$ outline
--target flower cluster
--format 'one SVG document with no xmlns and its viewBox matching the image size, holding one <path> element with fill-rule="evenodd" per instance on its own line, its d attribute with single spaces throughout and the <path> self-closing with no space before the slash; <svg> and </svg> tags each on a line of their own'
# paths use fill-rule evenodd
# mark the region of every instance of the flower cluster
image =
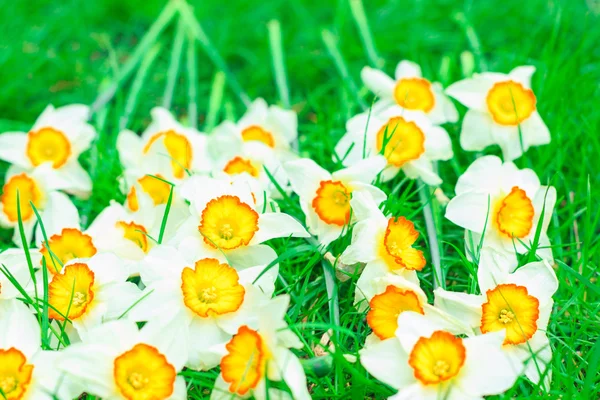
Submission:
<svg viewBox="0 0 600 400">
<path fill-rule="evenodd" d="M 333 155 L 344 167 L 332 173 L 297 152 L 298 115 L 257 98 L 237 122 L 226 121 L 207 134 L 182 124 L 164 107 L 151 110 L 152 123 L 140 135 L 127 129 L 119 133 L 116 146 L 123 169 L 120 185 L 125 202 L 112 201 L 88 226 L 81 226 L 79 213 L 70 196 L 85 200 L 92 194 L 93 182 L 78 160 L 98 136 L 88 121 L 88 106 L 47 107 L 28 133 L 12 132 L 0 133 L 0 158 L 10 163 L 0 196 L 0 224 L 14 230 L 14 247 L 0 253 L 0 390 L 5 399 L 72 399 L 84 393 L 108 399 L 186 399 L 185 370 L 218 371 L 210 399 L 248 398 L 307 399 L 311 397 L 300 358 L 307 343 L 301 334 L 301 326 L 288 326 L 289 295 L 277 293 L 280 255 L 271 245 L 270 239 L 305 240 L 336 266 L 355 270 L 355 305 L 372 331 L 359 353 L 360 362 L 371 375 L 397 391 L 396 399 L 477 399 L 509 389 L 522 374 L 535 383 L 549 385 L 551 350 L 546 331 L 558 282 L 550 265 L 553 256 L 546 231 L 556 200 L 555 188 L 542 185 L 533 170 L 517 168 L 512 162 L 531 146 L 549 143 L 550 135 L 536 109 L 536 98 L 529 83 L 534 67 L 519 67 L 507 74 L 483 73 L 445 88 L 424 78 L 418 65 L 402 60 L 392 78 L 367 66 L 362 72 L 363 83 L 379 98 L 369 110 L 350 118 Z M 493 155 L 478 157 L 459 179 L 445 217 L 465 230 L 465 254 L 477 267 L 479 289 L 470 294 L 435 288 L 433 305 L 419 283 L 428 260 L 419 246 L 419 232 L 407 216 L 393 215 L 385 205 L 390 192 L 388 182 L 399 174 L 433 187 L 442 184 L 436 163 L 453 158 L 452 142 L 442 124 L 458 122 L 459 115 L 449 95 L 469 108 L 463 120 L 459 144 L 466 151 L 480 151 L 495 143 L 501 147 L 505 162 Z M 286 213 L 286 201 L 296 195 L 305 218 L 302 222 Z M 331 255 L 332 243 L 349 234 L 351 243 L 337 255 Z M 530 262 L 523 265 L 521 254 L 528 254 Z"/>
</svg>

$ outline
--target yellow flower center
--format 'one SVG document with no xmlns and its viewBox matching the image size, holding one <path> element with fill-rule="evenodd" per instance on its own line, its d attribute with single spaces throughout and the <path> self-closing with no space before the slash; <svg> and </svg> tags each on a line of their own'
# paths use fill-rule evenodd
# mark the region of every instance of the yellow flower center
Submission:
<svg viewBox="0 0 600 400">
<path fill-rule="evenodd" d="M 186 170 L 190 169 L 193 154 L 192 153 L 192 147 L 188 139 L 183 135 L 171 130 L 164 132 L 159 132 L 151 137 L 145 146 L 143 152 L 148 153 L 156 141 L 162 138 L 165 147 L 171 159 L 171 166 L 174 176 L 179 179 L 183 178 Z"/>
<path fill-rule="evenodd" d="M 378 132 L 376 139 L 378 152 L 385 156 L 389 164 L 399 167 L 412 160 L 416 160 L 424 153 L 425 149 L 424 145 L 425 141 L 425 137 L 421 129 L 413 122 L 408 122 L 401 116 L 391 118 Z"/>
<path fill-rule="evenodd" d="M 66 266 L 62 272 L 55 274 L 50 283 L 48 292 L 49 294 L 48 302 L 52 307 L 49 308 L 49 317 L 58 320 L 65 320 L 66 317 L 71 320 L 77 319 L 86 313 L 94 298 L 94 288 L 95 276 L 93 271 L 91 271 L 87 264 L 81 263 L 75 263 Z"/>
<path fill-rule="evenodd" d="M 132 242 L 141 249 L 144 253 L 148 252 L 150 246 L 147 235 L 147 231 L 145 227 L 139 224 L 132 222 L 127 223 L 123 221 L 118 221 L 115 225 L 123 230 L 123 237 L 128 240 Z"/>
<path fill-rule="evenodd" d="M 340 226 L 344 226 L 350 222 L 350 216 L 351 208 L 350 204 L 351 194 L 351 190 L 342 183 L 338 181 L 321 181 L 320 186 L 316 192 L 316 196 L 312 202 L 312 206 L 320 219 L 328 224 L 332 224 Z"/>
<path fill-rule="evenodd" d="M 71 144 L 65 135 L 60 131 L 50 127 L 45 127 L 35 132 L 33 131 L 29 132 L 26 153 L 34 167 L 50 161 L 55 169 L 60 167 L 66 163 L 71 153 Z"/>
<path fill-rule="evenodd" d="M 257 141 L 261 142 L 270 147 L 273 148 L 275 147 L 275 142 L 272 134 L 261 127 L 256 125 L 247 127 L 243 130 L 241 134 L 244 141 Z"/>
<path fill-rule="evenodd" d="M 527 288 L 513 284 L 501 284 L 494 289 L 486 291 L 487 302 L 482 305 L 482 312 L 481 329 L 482 333 L 492 332 L 506 329 L 506 336 L 504 344 L 519 344 L 524 343 L 532 337 L 537 330 L 537 321 L 539 317 L 539 302 L 537 298 L 528 294 Z"/>
<path fill-rule="evenodd" d="M 258 214 L 247 204 L 241 201 L 237 196 L 224 195 L 210 201 L 206 206 L 201 215 L 201 222 L 198 229 L 203 236 L 205 242 L 213 247 L 228 250 L 247 245 L 258 230 Z"/>
<path fill-rule="evenodd" d="M 380 243 L 379 255 L 386 263 L 389 269 L 393 271 L 402 268 L 409 270 L 415 270 L 419 271 L 423 269 L 426 263 L 423 252 L 412 247 L 419 236 L 418 230 L 416 231 L 412 222 L 403 217 L 393 217 L 388 220 L 388 224 L 384 235 Z"/>
<path fill-rule="evenodd" d="M 409 364 L 413 369 L 415 377 L 424 385 L 429 385 L 438 384 L 448 380 L 456 376 L 464 364 L 466 356 L 466 351 L 461 338 L 456 337 L 450 333 L 443 331 L 435 331 L 430 338 L 425 337 L 421 337 L 417 342 L 411 352 L 409 358 Z"/>
<path fill-rule="evenodd" d="M 233 175 L 244 173 L 248 173 L 250 176 L 257 177 L 259 176 L 259 168 L 253 164 L 251 160 L 240 157 L 235 157 L 227 163 L 223 170 L 226 174 Z"/>
<path fill-rule="evenodd" d="M 162 400 L 170 397 L 173 393 L 176 376 L 176 371 L 173 365 L 170 364 L 164 355 L 159 352 L 156 348 L 145 344 L 137 344 L 130 350 L 117 357 L 114 361 L 114 377 L 116 385 L 119 391 L 126 399 L 133 400 Z"/>
<path fill-rule="evenodd" d="M 529 234 L 533 226 L 534 210 L 532 202 L 527 196 L 525 191 L 515 186 L 508 195 L 496 204 L 495 211 L 495 217 L 493 220 L 493 224 L 501 234 L 509 238 L 524 238 Z"/>
<path fill-rule="evenodd" d="M 50 251 L 46 247 L 46 243 L 43 241 L 40 251 L 44 258 L 48 271 L 52 274 L 60 272 L 61 266 L 74 259 L 79 258 L 89 258 L 96 254 L 97 250 L 93 244 L 92 239 L 89 235 L 82 233 L 80 230 L 72 228 L 64 228 L 60 234 L 56 234 L 50 237 L 48 241 Z"/>
<path fill-rule="evenodd" d="M 423 309 L 417 296 L 413 291 L 401 289 L 390 284 L 383 293 L 374 296 L 369 303 L 370 308 L 366 318 L 368 324 L 376 335 L 383 340 L 393 337 L 398 327 L 398 316 L 405 311 L 413 311 L 422 314 L 424 313 Z"/>
<path fill-rule="evenodd" d="M 171 190 L 171 186 L 167 183 L 161 180 L 151 176 L 147 175 L 137 180 L 143 191 L 149 195 L 153 201 L 154 205 L 166 204 L 168 200 Z M 159 178 L 164 179 L 159 173 L 157 176 Z"/>
<path fill-rule="evenodd" d="M 201 317 L 206 317 L 225 314 L 237 311 L 243 302 L 245 294 L 245 289 L 239 282 L 239 276 L 235 269 L 226 264 L 221 264 L 217 259 L 204 259 L 196 262 L 194 270 L 187 267 L 182 270 L 182 288 L 184 303 L 188 308 Z"/>
<path fill-rule="evenodd" d="M 27 363 L 27 359 L 21 351 L 11 347 L 8 350 L 0 349 L 0 391 L 1 389 L 0 398 L 8 400 L 19 400 L 24 398 L 30 383 L 34 366 Z"/>
<path fill-rule="evenodd" d="M 524 88 L 520 83 L 511 80 L 497 83 L 488 92 L 486 100 L 488 109 L 494 121 L 501 125 L 514 126 L 519 124 L 531 116 L 536 109 L 536 98 L 532 90 Z"/>
<path fill-rule="evenodd" d="M 240 395 L 244 395 L 251 389 L 255 388 L 265 375 L 267 361 L 271 356 L 260 334 L 246 326 L 242 326 L 229 342 L 226 346 L 227 353 L 222 359 L 220 365 L 224 381 L 230 384 L 229 391 Z"/>
<path fill-rule="evenodd" d="M 39 211 L 44 202 L 44 196 L 39 187 L 38 183 L 31 177 L 25 173 L 21 173 L 13 176 L 7 181 L 2 190 L 2 194 L 0 200 L 3 206 L 3 211 L 5 215 L 10 222 L 18 222 L 18 208 L 20 204 L 21 218 L 23 222 L 29 221 L 30 219 L 35 218 L 35 214 L 30 204 L 31 201 Z M 17 192 L 19 195 L 19 205 L 17 202 Z"/>
<path fill-rule="evenodd" d="M 431 88 L 431 84 L 428 80 L 421 78 L 403 78 L 398 81 L 394 90 L 394 97 L 397 103 L 403 108 L 411 110 L 420 110 L 426 113 L 432 110 L 435 104 L 435 98 Z"/>
</svg>

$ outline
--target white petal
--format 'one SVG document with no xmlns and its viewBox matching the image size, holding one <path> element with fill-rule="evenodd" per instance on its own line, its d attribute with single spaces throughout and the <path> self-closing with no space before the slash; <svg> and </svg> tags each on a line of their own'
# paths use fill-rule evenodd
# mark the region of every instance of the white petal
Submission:
<svg viewBox="0 0 600 400">
<path fill-rule="evenodd" d="M 430 337 L 436 330 L 445 330 L 445 326 L 437 319 L 431 319 L 421 314 L 410 311 L 403 311 L 398 318 L 398 328 L 395 333 L 397 339 L 399 340 L 402 347 L 409 354 L 420 337 Z"/>
<path fill-rule="evenodd" d="M 288 143 L 291 143 L 298 139 L 298 114 L 293 110 L 287 110 L 274 105 L 269 107 L 268 111 L 267 122 L 270 125 L 275 125 L 280 128 L 279 130 L 285 138 Z"/>
<path fill-rule="evenodd" d="M 126 130 L 119 133 L 117 138 L 116 147 L 119 154 L 120 161 L 124 168 L 131 168 L 137 166 L 139 163 L 142 150 L 142 142 L 140 137 L 132 131 Z"/>
<path fill-rule="evenodd" d="M 287 214 L 281 213 L 266 213 L 260 215 L 258 223 L 259 228 L 250 243 L 255 244 L 262 243 L 268 240 L 275 238 L 304 237 L 309 237 L 310 235 L 302 225 L 293 217 Z"/>
<path fill-rule="evenodd" d="M 3 328 L 0 331 L 0 348 L 6 349 L 14 347 L 23 352 L 28 359 L 40 349 L 40 328 L 33 314 L 33 311 L 18 300 L 8 300 L 0 302 L 0 324 Z"/>
<path fill-rule="evenodd" d="M 536 110 L 530 117 L 521 123 L 521 130 L 525 147 L 536 146 L 548 144 L 551 142 L 551 137 L 549 129 Z"/>
<path fill-rule="evenodd" d="M 408 365 L 408 353 L 403 349 L 398 340 L 394 337 L 374 344 L 360 351 L 360 362 L 367 370 L 372 375 L 377 379 L 396 389 L 399 389 L 410 384 L 415 381 L 413 369 Z"/>
<path fill-rule="evenodd" d="M 307 159 L 300 159 L 294 161 L 288 162 L 284 164 L 284 168 L 288 175 L 292 189 L 302 198 L 307 200 L 304 201 L 312 201 L 320 182 L 330 180 L 332 179 L 331 174 L 317 164 L 313 160 Z"/>
<path fill-rule="evenodd" d="M 395 84 L 395 81 L 383 72 L 379 70 L 368 67 L 364 67 L 361 72 L 361 78 L 365 86 L 371 90 L 374 94 L 381 98 L 386 99 L 393 97 L 393 92 Z"/>
<path fill-rule="evenodd" d="M 57 366 L 59 370 L 63 371 L 76 382 L 88 393 L 104 398 L 110 398 L 115 395 L 113 372 L 111 367 L 114 362 L 114 355 L 109 346 L 105 345 L 77 343 L 69 346 L 62 353 Z"/>
<path fill-rule="evenodd" d="M 554 271 L 546 261 L 539 261 L 526 264 L 518 269 L 508 277 L 506 283 L 513 283 L 527 288 L 529 294 L 537 298 L 542 302 L 548 301 L 558 289 L 558 280 Z"/>
<path fill-rule="evenodd" d="M 332 176 L 334 180 L 339 180 L 343 182 L 361 182 L 366 184 L 370 184 L 375 180 L 377 176 L 387 164 L 386 158 L 381 155 L 377 155 L 360 161 L 350 167 L 334 172 Z"/>
<path fill-rule="evenodd" d="M 372 218 L 380 220 L 386 220 L 382 212 L 379 208 L 379 204 L 375 202 L 370 192 L 364 191 L 357 191 L 352 194 L 352 198 L 350 201 L 353 212 L 353 215 L 357 221 L 360 221 L 368 218 Z M 386 222 L 387 225 L 387 219 Z"/>
<path fill-rule="evenodd" d="M 18 165 L 23 168 L 31 168 L 32 166 L 31 162 L 26 155 L 26 150 L 28 138 L 27 134 L 22 132 L 7 132 L 0 134 L 0 159 L 12 164 Z"/>
<path fill-rule="evenodd" d="M 268 105 L 265 100 L 261 98 L 256 98 L 248 108 L 246 112 L 240 119 L 238 122 L 238 127 L 245 128 L 251 125 L 262 125 L 265 121 L 267 117 L 268 111 Z"/>
<path fill-rule="evenodd" d="M 87 171 L 81 166 L 77 160 L 71 160 L 59 170 L 57 170 L 57 174 L 61 174 L 63 179 L 69 183 L 68 185 L 64 185 L 61 189 L 82 199 L 88 199 L 92 190 L 92 181 Z"/>
<path fill-rule="evenodd" d="M 481 323 L 482 308 L 482 304 L 485 300 L 483 296 L 447 291 L 439 288 L 434 291 L 435 295 L 435 300 L 434 305 L 473 328 L 479 327 Z"/>
<path fill-rule="evenodd" d="M 402 169 L 407 177 L 413 179 L 420 179 L 427 184 L 431 186 L 436 186 L 441 185 L 442 181 L 438 174 L 434 171 L 432 161 L 424 157 L 408 162 L 403 165 Z"/>
<path fill-rule="evenodd" d="M 426 139 L 425 144 L 426 150 L 425 152 L 428 158 L 432 160 L 450 160 L 453 156 L 452 144 L 448 133 L 444 128 L 437 126 L 431 126 L 426 132 Z"/>
<path fill-rule="evenodd" d="M 365 263 L 372 261 L 377 258 L 378 243 L 378 239 L 381 239 L 385 230 L 385 225 L 382 233 L 382 228 L 376 219 L 367 219 L 357 223 L 353 229 L 351 245 L 347 247 L 341 256 L 339 261 L 349 265 L 362 262 Z"/>
<path fill-rule="evenodd" d="M 468 110 L 463 120 L 460 136 L 460 144 L 463 149 L 467 151 L 481 151 L 491 145 L 495 144 L 495 140 L 492 133 L 493 127 L 493 121 L 488 114 L 475 110 Z"/>
<path fill-rule="evenodd" d="M 403 78 L 407 78 L 422 77 L 421 67 L 417 64 L 413 62 L 406 60 L 401 60 L 398 64 L 395 70 L 395 77 L 397 81 Z"/>
<path fill-rule="evenodd" d="M 187 385 L 184 377 L 182 376 L 177 376 L 177 377 L 174 384 L 174 391 L 170 398 L 168 399 L 172 400 L 185 400 L 188 398 L 187 393 Z"/>
<path fill-rule="evenodd" d="M 80 229 L 79 216 L 77 208 L 65 194 L 58 192 L 51 192 L 44 210 L 40 214 L 46 235 L 49 240 L 52 235 L 61 233 L 64 228 L 69 228 Z M 38 223 L 36 234 L 38 246 L 45 240 L 40 227 Z"/>
<path fill-rule="evenodd" d="M 414 383 L 403 388 L 396 394 L 388 398 L 388 400 L 417 400 L 415 399 L 424 400 L 456 400 L 449 398 L 450 394 L 446 392 L 442 393 L 439 392 L 437 385 L 429 387 L 423 385 L 419 383 Z M 463 398 L 459 400 L 480 400 L 478 399 L 467 399 Z"/>
<path fill-rule="evenodd" d="M 449 86 L 446 90 L 446 94 L 454 98 L 470 109 L 476 110 L 482 112 L 486 112 L 487 108 L 486 103 L 486 97 L 489 90 L 492 86 L 493 82 L 479 75 L 477 75 L 472 78 L 468 78 L 457 82 Z"/>
<path fill-rule="evenodd" d="M 511 78 L 520 83 L 526 88 L 531 88 L 531 78 L 537 69 L 533 66 L 520 66 L 513 69 L 509 74 L 510 78 Z"/>
<path fill-rule="evenodd" d="M 481 250 L 479 258 L 478 275 L 478 281 L 481 292 L 485 294 L 487 290 L 493 289 L 499 284 L 506 282 L 510 273 L 511 273 L 518 264 L 518 261 L 515 253 L 502 252 L 492 248 L 484 246 Z"/>
<path fill-rule="evenodd" d="M 458 112 L 452 100 L 445 94 L 442 85 L 436 82 L 437 83 L 432 83 L 433 92 L 435 97 L 435 104 L 433 109 L 428 113 L 428 117 L 434 124 L 453 123 L 457 122 L 459 118 Z"/>
<path fill-rule="evenodd" d="M 489 211 L 492 206 L 490 196 L 484 193 L 467 192 L 454 197 L 448 204 L 446 210 L 445 217 L 457 225 L 477 233 L 481 233 L 490 226 L 491 221 L 486 221 Z"/>
<path fill-rule="evenodd" d="M 280 374 L 292 393 L 294 399 L 298 400 L 307 399 L 312 399 L 307 389 L 306 377 L 302 366 L 298 358 L 289 350 L 280 346 L 275 353 L 275 361 Z"/>
<path fill-rule="evenodd" d="M 474 161 L 463 174 L 459 178 L 457 182 L 455 192 L 458 195 L 471 191 L 475 191 L 487 193 L 493 193 L 497 190 L 498 184 L 497 182 L 503 173 L 503 166 L 502 161 L 499 157 L 490 155 L 481 157 Z"/>
</svg>

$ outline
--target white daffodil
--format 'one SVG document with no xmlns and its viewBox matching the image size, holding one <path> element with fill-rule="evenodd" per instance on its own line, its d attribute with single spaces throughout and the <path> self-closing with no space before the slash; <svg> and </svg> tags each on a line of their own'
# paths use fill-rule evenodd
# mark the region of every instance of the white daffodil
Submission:
<svg viewBox="0 0 600 400">
<path fill-rule="evenodd" d="M 546 259 L 552 259 L 549 240 L 546 232 L 556 200 L 556 191 L 554 187 L 542 186 L 535 172 L 529 169 L 520 170 L 511 162 L 503 163 L 497 156 L 485 156 L 474 161 L 459 179 L 456 186 L 456 196 L 448 204 L 446 210 L 446 218 L 473 233 L 467 235 L 467 247 L 471 249 L 479 244 L 480 239 L 483 234 L 483 244 L 501 251 L 525 253 L 534 241 L 539 224 L 541 224 L 540 230 L 538 255 Z"/>
<path fill-rule="evenodd" d="M 483 400 L 483 396 L 501 393 L 511 388 L 519 374 L 502 349 L 505 332 L 495 332 L 480 336 L 462 339 L 449 332 L 439 323 L 415 312 L 407 311 L 399 315 L 396 336 L 371 345 L 360 351 L 360 361 L 371 375 L 399 391 L 388 399 L 397 400 L 417 399 L 422 400 Z"/>
<path fill-rule="evenodd" d="M 126 281 L 129 273 L 122 260 L 113 254 L 103 253 L 90 258 L 71 261 L 64 266 L 60 272 L 54 274 L 51 278 L 48 289 L 49 317 L 59 321 L 70 321 L 80 337 L 88 330 L 108 320 L 119 318 L 132 306 L 139 297 L 140 291 L 136 285 Z"/>
<path fill-rule="evenodd" d="M 383 156 L 375 156 L 360 161 L 350 167 L 330 173 L 310 159 L 301 159 L 288 162 L 284 166 L 289 177 L 292 188 L 300 198 L 300 205 L 306 217 L 306 223 L 310 232 L 317 236 L 322 245 L 326 246 L 338 238 L 351 222 L 352 209 L 350 199 L 358 193 L 369 193 L 377 205 L 386 199 L 385 193 L 371 184 L 385 166 L 386 161 Z"/>
<path fill-rule="evenodd" d="M 206 258 L 194 261 L 186 259 L 184 254 L 169 246 L 160 246 L 153 249 L 143 261 L 139 271 L 146 288 L 141 295 L 141 300 L 133 307 L 128 315 L 139 321 L 150 321 L 160 319 L 172 325 L 179 325 L 185 333 L 178 339 L 188 355 L 186 366 L 195 369 L 210 369 L 218 365 L 222 355 L 219 350 L 243 324 L 257 329 L 259 311 L 272 295 L 276 276 L 269 274 L 263 275 L 255 287 L 253 283 L 263 271 L 265 266 L 259 266 L 238 270 L 213 258 Z"/>
<path fill-rule="evenodd" d="M 471 295 L 463 293 L 457 293 L 436 289 L 435 294 L 435 305 L 445 311 L 469 324 L 475 332 L 486 335 L 490 332 L 502 331 L 506 333 L 502 350 L 510 359 L 515 368 L 526 375 L 532 382 L 537 383 L 544 377 L 544 387 L 549 388 L 552 373 L 548 365 L 552 358 L 552 351 L 546 332 L 553 305 L 552 297 L 558 288 L 558 281 L 554 272 L 545 260 L 527 264 L 504 276 L 496 275 L 497 281 L 492 284 L 490 279 L 480 283 L 482 295 Z M 516 264 L 509 266 L 498 266 L 498 269 L 515 269 Z"/>
<path fill-rule="evenodd" d="M 121 162 L 125 169 L 134 171 L 141 176 L 145 174 L 159 175 L 168 181 L 174 183 L 181 181 L 188 176 L 188 172 L 210 172 L 210 165 L 207 154 L 206 135 L 200 133 L 193 128 L 185 127 L 175 120 L 171 113 L 166 109 L 158 107 L 151 110 L 152 122 L 140 137 L 130 130 L 121 131 L 116 142 Z"/>
<path fill-rule="evenodd" d="M 297 140 L 298 134 L 298 121 L 297 114 L 291 110 L 286 110 L 274 105 L 269 106 L 262 98 L 258 98 L 249 106 L 246 112 L 234 126 L 227 123 L 223 126 L 216 128 L 214 134 L 221 134 L 229 131 L 239 137 L 244 141 L 249 142 L 255 141 L 260 142 L 275 150 L 278 155 L 283 159 L 290 159 L 295 157 L 290 151 L 291 145 Z"/>
<path fill-rule="evenodd" d="M 143 258 L 157 243 L 166 206 L 150 207 L 140 207 L 138 211 L 131 212 L 117 202 L 113 202 L 102 211 L 92 223 L 86 232 L 93 240 L 94 244 L 98 251 L 111 252 L 126 260 L 131 261 L 130 265 L 132 274 L 138 272 L 134 263 Z M 165 240 L 173 235 L 177 228 L 188 214 L 178 213 L 175 207 L 173 214 L 169 213 L 164 235 Z"/>
<path fill-rule="evenodd" d="M 64 188 L 61 180 L 51 171 L 52 167 L 48 164 L 44 164 L 28 173 L 17 167 L 12 166 L 8 169 L 0 198 L 0 226 L 8 228 L 14 228 L 13 241 L 17 246 L 22 246 L 19 228 L 19 207 L 24 231 L 25 238 L 29 244 L 34 236 L 34 229 L 37 222 L 37 218 L 34 210 L 30 203 L 32 203 L 38 211 L 42 220 L 68 219 L 70 221 L 78 218 L 76 209 L 72 202 L 67 195 L 58 191 Z M 36 237 L 36 243 L 42 240 L 42 237 Z M 39 229 L 37 236 L 40 236 Z"/>
<path fill-rule="evenodd" d="M 437 82 L 433 83 L 423 77 L 421 69 L 419 65 L 410 61 L 404 60 L 397 65 L 394 80 L 382 71 L 365 66 L 361 72 L 361 77 L 365 86 L 381 99 L 373 108 L 377 112 L 392 104 L 396 104 L 406 110 L 423 112 L 431 122 L 438 125 L 448 122 L 456 122 L 458 118 L 458 113 L 452 102 L 444 93 L 443 87 Z"/>
<path fill-rule="evenodd" d="M 267 191 L 271 197 L 281 197 L 277 188 L 269 176 L 270 175 L 284 191 L 289 186 L 289 181 L 275 150 L 262 142 L 255 140 L 244 141 L 240 135 L 236 133 L 236 125 L 229 121 L 225 121 L 213 132 L 209 140 L 209 150 L 214 161 L 213 176 L 220 179 L 239 180 L 249 181 L 252 186 L 255 182 L 259 190 Z"/>
<path fill-rule="evenodd" d="M 0 302 L 0 364 L 0 398 L 11 400 L 27 399 L 38 400 L 69 400 L 75 398 L 81 393 L 64 373 L 56 369 L 56 363 L 61 354 L 57 352 L 41 350 L 40 345 L 41 330 L 36 318 L 25 305 L 15 300 Z"/>
<path fill-rule="evenodd" d="M 378 154 L 384 155 L 387 161 L 387 165 L 382 174 L 382 180 L 387 181 L 393 179 L 401 169 L 410 178 L 415 179 L 419 178 L 429 185 L 438 185 L 443 182 L 433 167 L 433 161 L 442 160 L 450 160 L 453 156 L 452 145 L 448 134 L 445 129 L 434 125 L 421 113 L 408 111 L 394 105 L 377 114 L 363 113 L 356 115 L 347 122 L 346 127 L 347 132 L 336 145 L 335 152 L 345 166 L 351 166 L 365 158 Z"/>
<path fill-rule="evenodd" d="M 551 139 L 549 130 L 538 113 L 536 105 L 537 99 L 531 88 L 531 78 L 536 68 L 532 66 L 522 66 L 514 69 L 508 74 L 488 72 L 474 75 L 473 77 L 459 81 L 447 88 L 446 93 L 454 98 L 469 108 L 463 120 L 460 138 L 460 143 L 462 148 L 469 151 L 480 151 L 493 144 L 499 144 L 505 160 L 510 161 L 519 157 L 532 146 L 544 145 L 550 143 Z"/>
<path fill-rule="evenodd" d="M 30 270 L 27 263 L 27 259 L 24 250 L 20 249 L 8 249 L 0 253 L 0 305 L 3 301 L 23 297 L 19 289 L 23 289 L 26 293 L 31 294 L 33 288 Z M 36 249 L 31 249 L 30 256 L 34 267 L 40 263 L 41 255 Z M 15 286 L 10 278 L 16 281 L 17 286 Z"/>
<path fill-rule="evenodd" d="M 29 133 L 19 132 L 8 132 L 0 134 L 0 159 L 19 167 L 26 171 L 30 171 L 43 164 L 48 164 L 55 179 L 63 182 L 61 189 L 82 198 L 86 198 L 90 195 L 92 188 L 92 182 L 88 174 L 78 162 L 78 156 L 89 148 L 96 135 L 95 129 L 87 123 L 89 115 L 89 106 L 76 104 L 58 108 L 48 105 L 36 121 Z"/>
<path fill-rule="evenodd" d="M 264 196 L 255 196 L 247 182 L 218 180 L 206 177 L 194 176 L 187 180 L 181 187 L 181 196 L 191 202 L 190 211 L 192 216 L 181 225 L 171 243 L 187 254 L 196 259 L 205 258 L 215 258 L 233 265 L 251 265 L 267 264 L 278 256 L 271 248 L 261 243 L 274 238 L 305 237 L 310 236 L 299 222 L 289 215 L 277 212 L 267 212 L 267 204 L 261 204 Z"/>
<path fill-rule="evenodd" d="M 107 399 L 139 400 L 152 398 L 157 400 L 170 399 L 185 400 L 187 395 L 184 378 L 176 375 L 183 367 L 185 355 L 178 344 L 179 333 L 167 324 L 148 323 L 140 331 L 133 321 L 120 320 L 106 323 L 91 330 L 82 338 L 84 342 L 71 345 L 64 351 L 55 368 L 65 373 L 80 384 L 82 390 L 91 395 Z"/>
<path fill-rule="evenodd" d="M 211 395 L 211 400 L 218 400 L 246 398 L 252 397 L 258 400 L 270 398 L 303 400 L 311 398 L 306 386 L 306 376 L 298 358 L 289 348 L 303 348 L 302 344 L 296 335 L 287 327 L 284 318 L 289 302 L 289 296 L 283 295 L 273 299 L 260 310 L 258 329 L 253 329 L 243 325 L 227 344 L 225 354 L 220 363 L 221 373 L 217 379 Z M 267 394 L 267 380 L 276 382 L 283 381 L 290 391 L 290 395 L 280 390 L 269 388 Z"/>
<path fill-rule="evenodd" d="M 422 270 L 427 263 L 422 251 L 413 247 L 419 236 L 412 222 L 403 217 L 386 217 L 368 193 L 356 193 L 350 201 L 355 216 L 358 221 L 354 226 L 351 243 L 341 255 L 340 260 L 343 264 L 351 265 L 359 263 L 366 263 L 365 267 L 357 283 L 355 299 L 356 303 L 369 296 L 372 292 L 369 288 L 375 278 L 381 277 L 389 273 L 394 273 L 417 285 L 419 281 L 416 272 Z"/>
<path fill-rule="evenodd" d="M 366 338 L 366 346 L 394 337 L 398 327 L 398 316 L 406 311 L 410 311 L 425 315 L 431 320 L 436 320 L 448 330 L 455 334 L 465 334 L 470 332 L 470 327 L 432 305 L 428 304 L 426 295 L 417 283 L 409 281 L 402 277 L 392 273 L 388 273 L 382 276 L 376 277 L 362 284 L 360 295 L 358 289 L 355 302 L 360 311 L 367 311 L 366 320 L 373 333 Z"/>
</svg>

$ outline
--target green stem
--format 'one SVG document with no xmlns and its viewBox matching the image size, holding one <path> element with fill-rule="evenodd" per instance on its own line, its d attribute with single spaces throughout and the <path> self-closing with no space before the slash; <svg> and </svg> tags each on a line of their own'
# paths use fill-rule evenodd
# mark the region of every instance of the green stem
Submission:
<svg viewBox="0 0 600 400">
<path fill-rule="evenodd" d="M 187 60 L 188 84 L 188 116 L 190 125 L 195 129 L 197 128 L 198 120 L 197 93 L 197 69 L 195 49 L 195 41 L 193 37 L 189 35 L 188 39 Z"/>
<path fill-rule="evenodd" d="M 461 27 L 465 33 L 468 42 L 471 48 L 477 59 L 478 63 L 479 71 L 482 72 L 488 70 L 486 62 L 483 55 L 482 47 L 477 34 L 471 23 L 469 21 L 464 13 L 460 12 L 455 14 L 453 18 Z"/>
<path fill-rule="evenodd" d="M 272 20 L 267 24 L 269 35 L 269 41 L 275 75 L 276 84 L 280 99 L 284 107 L 290 108 L 290 98 L 283 53 L 281 30 L 280 24 L 278 20 Z"/>
<path fill-rule="evenodd" d="M 384 60 L 377 55 L 373 37 L 371 33 L 362 0 L 349 0 L 349 4 L 353 18 L 359 32 L 360 37 L 371 65 L 376 68 L 382 68 L 385 62 Z"/>
<path fill-rule="evenodd" d="M 434 289 L 438 287 L 445 289 L 445 280 L 442 274 L 441 265 L 440 249 L 437 234 L 436 226 L 433 214 L 433 209 L 432 207 L 429 186 L 420 181 L 418 182 L 419 189 L 419 194 L 420 200 L 423 206 L 423 211 L 432 262 L 434 269 L 433 273 L 434 273 L 433 285 Z"/>
<path fill-rule="evenodd" d="M 167 74 L 167 82 L 163 99 L 163 107 L 167 109 L 171 107 L 173 95 L 180 66 L 181 57 L 183 50 L 185 35 L 185 28 L 180 18 L 177 23 L 177 28 L 170 59 L 169 68 Z"/>
<path fill-rule="evenodd" d="M 210 133 L 216 125 L 219 112 L 222 104 L 225 81 L 225 74 L 221 71 L 217 71 L 214 76 L 212 84 L 211 89 L 207 114 L 204 129 L 205 132 Z"/>
</svg>

